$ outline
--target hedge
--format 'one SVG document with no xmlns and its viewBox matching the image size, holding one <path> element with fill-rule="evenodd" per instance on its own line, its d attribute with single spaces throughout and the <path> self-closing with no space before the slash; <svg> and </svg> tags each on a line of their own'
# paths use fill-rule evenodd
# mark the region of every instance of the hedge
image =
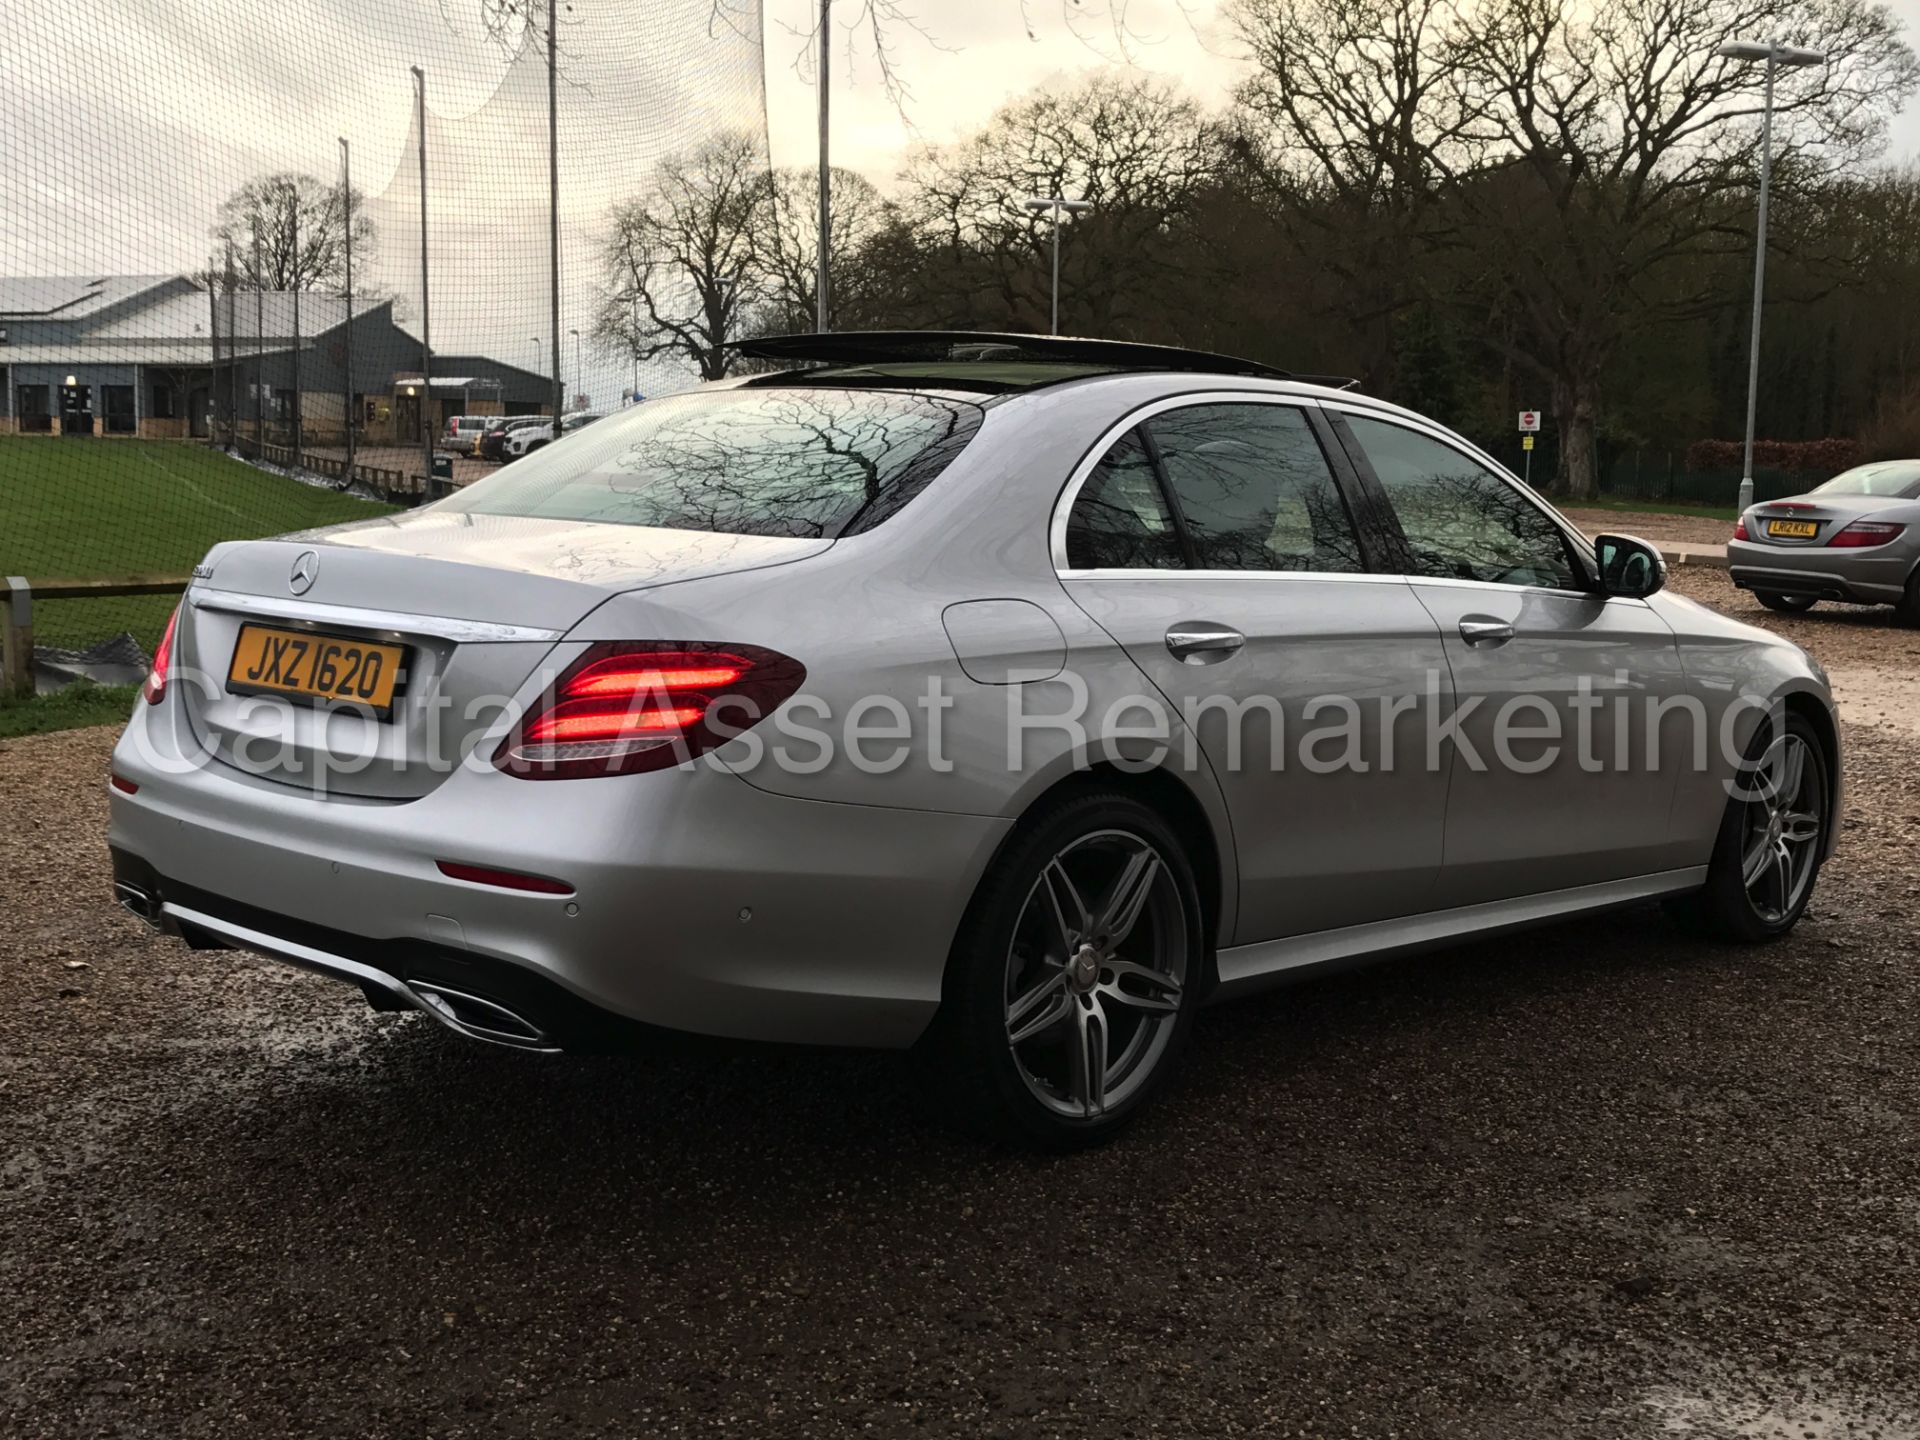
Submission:
<svg viewBox="0 0 1920 1440">
<path fill-rule="evenodd" d="M 1754 468 L 1830 477 L 1863 462 L 1863 453 L 1860 444 L 1852 439 L 1829 438 L 1806 442 L 1756 441 L 1754 445 Z M 1690 472 L 1738 470 L 1744 466 L 1744 441 L 1700 440 L 1688 446 L 1684 467 Z"/>
</svg>

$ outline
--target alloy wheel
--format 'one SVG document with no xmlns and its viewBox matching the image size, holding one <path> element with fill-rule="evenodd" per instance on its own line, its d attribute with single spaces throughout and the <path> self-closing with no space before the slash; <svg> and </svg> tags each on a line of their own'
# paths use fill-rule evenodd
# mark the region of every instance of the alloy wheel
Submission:
<svg viewBox="0 0 1920 1440">
<path fill-rule="evenodd" d="M 1129 830 L 1107 829 L 1080 836 L 1045 863 L 1024 901 L 1008 952 L 1004 995 L 1006 1038 L 1019 1076 L 1042 1105 L 1064 1117 L 1093 1121 L 1123 1103 L 1147 1082 L 1167 1049 L 1180 1013 L 1189 976 L 1188 925 L 1180 890 L 1156 846 Z"/>
<path fill-rule="evenodd" d="M 1741 880 L 1756 914 L 1768 924 L 1781 924 L 1794 913 L 1810 886 L 1817 863 L 1827 804 L 1825 772 L 1805 738 L 1789 731 L 1774 741 L 1751 776 L 1743 797 L 1745 808 L 1741 845 Z"/>
</svg>

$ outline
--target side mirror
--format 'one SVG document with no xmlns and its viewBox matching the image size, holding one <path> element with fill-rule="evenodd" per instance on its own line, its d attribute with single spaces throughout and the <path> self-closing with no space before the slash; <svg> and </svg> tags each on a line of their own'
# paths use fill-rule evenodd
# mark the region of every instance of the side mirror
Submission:
<svg viewBox="0 0 1920 1440">
<path fill-rule="evenodd" d="M 1600 535 L 1595 542 L 1595 552 L 1600 574 L 1600 590 L 1605 595 L 1643 598 L 1663 589 L 1666 577 L 1666 565 L 1656 548 L 1634 536 Z"/>
</svg>

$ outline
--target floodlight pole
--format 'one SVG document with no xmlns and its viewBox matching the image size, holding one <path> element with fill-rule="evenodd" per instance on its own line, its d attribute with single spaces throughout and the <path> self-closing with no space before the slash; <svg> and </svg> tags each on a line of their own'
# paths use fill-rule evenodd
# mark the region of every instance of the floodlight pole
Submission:
<svg viewBox="0 0 1920 1440">
<path fill-rule="evenodd" d="M 343 213 L 345 230 L 345 298 L 346 306 L 344 340 L 343 413 L 346 453 L 343 488 L 352 481 L 355 462 L 353 362 L 353 283 L 352 260 L 353 218 L 349 141 L 341 136 Z"/>
<path fill-rule="evenodd" d="M 1718 47 L 1716 54 L 1728 59 L 1765 62 L 1762 149 L 1759 185 L 1743 470 L 1737 500 L 1741 514 L 1753 504 L 1758 371 L 1760 356 L 1771 168 L 1771 126 L 1776 68 L 1781 65 L 1802 66 L 1826 63 L 1825 53 L 1783 45 L 1776 41 L 1759 42 L 1729 41 Z"/>
<path fill-rule="evenodd" d="M 424 70 L 417 65 L 410 68 L 417 82 L 417 109 L 419 170 L 422 301 L 421 395 L 418 413 L 421 422 L 424 470 L 422 481 L 424 494 L 432 495 L 434 425 L 431 416 L 432 394 L 430 332 L 430 305 L 428 239 L 428 199 L 425 88 Z"/>
</svg>

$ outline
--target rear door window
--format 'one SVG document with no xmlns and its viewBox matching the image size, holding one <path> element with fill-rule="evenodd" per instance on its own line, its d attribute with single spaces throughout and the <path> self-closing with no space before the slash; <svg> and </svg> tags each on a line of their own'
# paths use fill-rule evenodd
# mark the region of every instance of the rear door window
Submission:
<svg viewBox="0 0 1920 1440">
<path fill-rule="evenodd" d="M 1354 526 L 1331 469 L 1303 410 L 1291 405 L 1245 402 L 1192 405 L 1157 414 L 1146 424 L 1194 550 L 1194 563 L 1201 569 L 1255 571 L 1361 573 L 1367 569 Z"/>
<path fill-rule="evenodd" d="M 700 392 L 650 401 L 587 427 L 442 501 L 442 510 L 766 536 L 831 538 L 872 528 L 910 502 L 963 450 L 980 426 L 983 410 L 971 400 L 943 393 L 838 389 L 821 386 Z"/>
</svg>

